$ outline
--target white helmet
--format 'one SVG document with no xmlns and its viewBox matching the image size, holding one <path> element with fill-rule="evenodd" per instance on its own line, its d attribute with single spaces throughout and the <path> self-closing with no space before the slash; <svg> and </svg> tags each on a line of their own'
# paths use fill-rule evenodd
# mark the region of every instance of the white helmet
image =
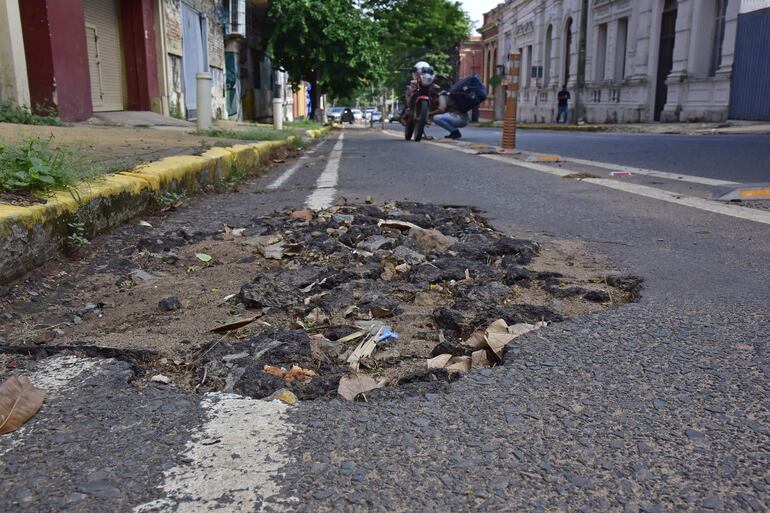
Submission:
<svg viewBox="0 0 770 513">
<path fill-rule="evenodd" d="M 419 79 L 424 86 L 429 86 L 433 82 L 434 76 L 434 70 L 428 63 L 424 61 L 419 61 L 413 68 L 414 79 Z"/>
</svg>

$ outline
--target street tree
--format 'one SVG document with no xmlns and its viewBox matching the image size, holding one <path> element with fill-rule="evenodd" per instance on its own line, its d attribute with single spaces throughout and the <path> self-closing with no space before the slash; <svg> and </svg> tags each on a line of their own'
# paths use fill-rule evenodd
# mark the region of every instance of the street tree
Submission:
<svg viewBox="0 0 770 513">
<path fill-rule="evenodd" d="M 386 83 L 391 88 L 399 88 L 403 86 L 404 74 L 401 70 L 413 66 L 415 62 L 422 60 L 428 61 L 438 73 L 447 76 L 452 74 L 452 56 L 456 51 L 457 46 L 471 31 L 471 22 L 459 2 L 448 0 L 365 0 L 361 6 L 381 25 L 383 35 L 382 44 L 386 52 Z"/>
<path fill-rule="evenodd" d="M 306 81 L 311 83 L 314 93 L 311 100 L 312 110 L 316 114 L 321 91 L 340 97 L 349 96 L 362 87 L 377 81 L 381 76 L 384 69 L 384 50 L 381 43 L 381 26 L 353 0 L 272 0 L 268 13 L 266 32 L 268 52 L 274 64 L 286 70 L 293 82 Z"/>
</svg>

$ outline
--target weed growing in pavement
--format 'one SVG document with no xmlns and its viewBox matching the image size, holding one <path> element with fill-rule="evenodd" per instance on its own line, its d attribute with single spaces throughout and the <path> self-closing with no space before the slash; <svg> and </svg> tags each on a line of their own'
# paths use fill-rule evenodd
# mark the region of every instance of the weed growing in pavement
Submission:
<svg viewBox="0 0 770 513">
<path fill-rule="evenodd" d="M 207 130 L 200 130 L 196 132 L 199 135 L 210 137 L 255 141 L 262 141 L 285 140 L 295 132 L 289 130 L 283 130 L 279 131 L 275 130 L 258 128 L 252 128 L 245 130 L 231 130 L 219 128 L 212 128 Z"/>
<path fill-rule="evenodd" d="M 308 119 L 300 119 L 289 122 L 288 121 L 285 125 L 290 128 L 299 129 L 306 129 L 304 130 L 313 129 L 319 129 L 323 127 L 323 125 L 315 121 Z"/>
<path fill-rule="evenodd" d="M 67 225 L 69 229 L 69 234 L 65 239 L 65 245 L 68 250 L 75 251 L 89 244 L 88 240 L 85 236 L 85 224 L 81 222 L 72 222 Z"/>
<path fill-rule="evenodd" d="M 21 124 L 34 125 L 40 125 L 63 126 L 62 122 L 57 116 L 56 110 L 52 108 L 45 110 L 45 114 L 41 115 L 33 114 L 27 106 L 20 106 L 13 102 L 9 101 L 0 101 L 0 122 Z"/>
<path fill-rule="evenodd" d="M 189 204 L 189 197 L 185 191 L 181 191 L 177 192 L 173 191 L 169 191 L 164 193 L 156 193 L 154 199 L 156 203 L 161 211 L 171 211 L 185 207 Z"/>
<path fill-rule="evenodd" d="M 65 146 L 53 147 L 51 143 L 53 137 L 46 139 L 35 137 L 21 143 L 7 144 L 0 144 L 0 189 L 10 192 L 22 192 L 36 194 L 47 194 L 54 190 L 71 189 L 80 182 L 93 178 L 101 174 L 100 167 L 92 165 L 81 150 Z"/>
</svg>

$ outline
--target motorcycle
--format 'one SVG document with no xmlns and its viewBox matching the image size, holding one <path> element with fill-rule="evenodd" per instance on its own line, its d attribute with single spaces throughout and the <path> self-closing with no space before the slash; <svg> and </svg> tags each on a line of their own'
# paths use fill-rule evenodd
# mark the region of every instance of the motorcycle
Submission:
<svg viewBox="0 0 770 513">
<path fill-rule="evenodd" d="M 451 81 L 444 77 L 434 74 L 432 69 L 427 68 L 417 70 L 409 69 L 415 73 L 415 77 L 408 85 L 406 89 L 406 102 L 405 109 L 401 116 L 400 121 L 405 128 L 405 140 L 411 140 L 413 136 L 415 141 L 419 142 L 425 134 L 425 128 L 428 123 L 428 114 L 438 108 L 438 99 L 441 93 L 448 91 L 451 87 Z"/>
</svg>

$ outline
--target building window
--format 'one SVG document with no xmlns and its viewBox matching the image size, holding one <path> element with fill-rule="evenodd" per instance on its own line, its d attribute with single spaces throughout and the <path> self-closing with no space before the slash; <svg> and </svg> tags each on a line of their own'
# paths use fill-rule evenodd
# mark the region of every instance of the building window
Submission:
<svg viewBox="0 0 770 513">
<path fill-rule="evenodd" d="M 564 33 L 565 41 L 564 45 L 565 51 L 564 56 L 563 81 L 562 85 L 566 86 L 570 79 L 571 56 L 572 34 L 572 18 L 569 18 L 566 23 Z"/>
<path fill-rule="evenodd" d="M 543 62 L 544 62 L 543 79 L 543 85 L 548 88 L 550 80 L 551 57 L 552 49 L 552 44 L 553 26 L 549 25 L 546 32 L 546 36 L 544 48 L 545 48 L 545 52 Z"/>
<path fill-rule="evenodd" d="M 604 81 L 605 75 L 607 40 L 607 36 L 608 26 L 606 22 L 598 26 L 595 71 L 595 82 L 598 84 Z"/>
<path fill-rule="evenodd" d="M 715 22 L 713 35 L 711 61 L 710 61 L 709 76 L 715 76 L 718 69 L 722 61 L 722 54 L 725 29 L 725 20 L 726 16 L 727 0 L 715 0 L 714 4 L 715 10 Z"/>
<path fill-rule="evenodd" d="M 622 18 L 618 20 L 616 44 L 615 69 L 615 81 L 620 82 L 624 80 L 626 76 L 626 58 L 628 34 L 628 18 Z"/>
<path fill-rule="evenodd" d="M 532 71 L 533 63 L 532 59 L 533 55 L 533 48 L 531 44 L 526 47 L 526 66 L 525 73 L 526 83 L 526 87 L 530 87 L 532 83 Z"/>
</svg>

